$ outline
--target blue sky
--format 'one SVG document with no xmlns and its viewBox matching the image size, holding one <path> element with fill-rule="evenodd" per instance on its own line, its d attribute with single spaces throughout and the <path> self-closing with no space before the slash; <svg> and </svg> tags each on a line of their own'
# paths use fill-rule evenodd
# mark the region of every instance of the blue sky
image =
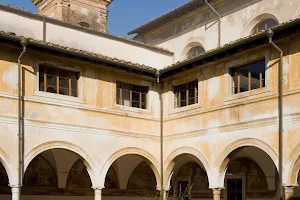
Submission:
<svg viewBox="0 0 300 200">
<path fill-rule="evenodd" d="M 190 0 L 114 0 L 112 4 L 109 7 L 109 16 L 108 29 L 111 34 L 122 36 L 126 36 L 129 31 L 169 11 L 189 1 Z M 37 11 L 36 7 L 33 5 L 31 0 L 0 0 L 0 3 L 7 4 L 15 6 L 19 8 L 23 8 L 26 10 L 30 10 L 33 12 Z"/>
</svg>

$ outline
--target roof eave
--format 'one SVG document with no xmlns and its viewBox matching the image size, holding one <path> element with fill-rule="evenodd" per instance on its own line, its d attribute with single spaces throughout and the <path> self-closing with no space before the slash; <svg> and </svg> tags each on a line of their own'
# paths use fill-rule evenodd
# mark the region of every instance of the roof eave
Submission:
<svg viewBox="0 0 300 200">
<path fill-rule="evenodd" d="M 35 47 L 49 50 L 62 53 L 67 54 L 81 58 L 89 59 L 90 60 L 100 62 L 109 65 L 123 67 L 128 69 L 137 71 L 145 73 L 153 77 L 157 77 L 155 75 L 157 71 L 156 69 L 150 69 L 144 68 L 137 66 L 124 63 L 94 56 L 85 54 L 82 52 L 77 52 L 59 47 L 55 46 L 51 46 L 45 43 L 36 41 L 29 39 L 28 47 L 32 46 Z M 20 42 L 22 37 L 16 37 L 12 35 L 6 35 L 0 34 L 0 38 L 12 41 L 18 43 Z"/>
<path fill-rule="evenodd" d="M 179 69 L 188 65 L 192 65 L 195 63 L 203 60 L 221 53 L 223 53 L 229 50 L 240 47 L 242 45 L 250 43 L 260 39 L 266 38 L 266 42 L 267 41 L 267 37 L 265 31 L 260 33 L 253 36 L 247 37 L 249 38 L 240 39 L 240 40 L 224 46 L 203 54 L 195 58 L 181 62 L 177 64 L 174 64 L 161 70 L 160 69 L 160 73 L 166 76 L 166 74 L 172 71 Z M 276 33 L 300 24 L 300 17 L 289 22 L 284 23 L 272 28 L 275 34 L 276 37 Z"/>
</svg>

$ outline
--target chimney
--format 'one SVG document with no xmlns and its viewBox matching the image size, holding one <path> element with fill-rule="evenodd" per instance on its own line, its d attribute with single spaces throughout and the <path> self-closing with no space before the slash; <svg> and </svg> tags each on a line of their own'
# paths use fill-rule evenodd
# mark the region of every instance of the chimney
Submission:
<svg viewBox="0 0 300 200">
<path fill-rule="evenodd" d="M 107 32 L 107 28 L 108 8 L 109 4 L 114 0 L 31 0 L 38 8 L 38 14 L 57 19 L 74 25 L 78 25 L 87 28 L 97 31 L 102 32 Z"/>
</svg>

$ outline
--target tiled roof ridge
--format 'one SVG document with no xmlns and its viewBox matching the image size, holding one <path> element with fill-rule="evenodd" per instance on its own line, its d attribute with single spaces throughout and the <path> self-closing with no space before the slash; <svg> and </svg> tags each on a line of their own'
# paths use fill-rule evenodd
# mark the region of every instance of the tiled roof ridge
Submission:
<svg viewBox="0 0 300 200">
<path fill-rule="evenodd" d="M 168 54 L 173 55 L 174 53 L 164 48 L 156 46 L 143 43 L 129 38 L 125 36 L 117 36 L 107 32 L 108 33 L 97 31 L 83 27 L 79 25 L 76 25 L 66 22 L 53 18 L 48 17 L 37 13 L 33 13 L 32 11 L 16 7 L 17 6 L 5 5 L 0 3 L 0 8 L 5 8 L 18 12 L 22 12 L 22 14 L 28 14 L 34 17 L 43 18 L 53 22 L 61 24 L 70 26 L 70 27 L 82 30 L 86 32 L 91 32 L 94 34 L 100 35 L 106 37 L 113 38 L 111 39 L 116 39 L 120 41 L 129 42 L 133 44 L 139 45 L 139 46 L 154 50 L 161 51 Z"/>
<path fill-rule="evenodd" d="M 107 61 L 113 62 L 116 64 L 124 64 L 132 66 L 138 69 L 145 69 L 152 72 L 154 72 L 158 69 L 152 67 L 141 64 L 135 63 L 128 61 L 120 59 L 119 59 L 115 57 L 114 58 L 100 54 L 87 51 L 69 47 L 64 46 L 49 42 L 45 42 L 41 40 L 38 40 L 31 38 L 26 37 L 3 31 L 0 30 L 0 35 L 4 36 L 8 36 L 11 38 L 18 39 L 25 38 L 29 40 L 27 41 L 37 44 L 45 45 L 49 47 L 58 48 L 64 50 L 82 54 L 84 55 L 93 56 L 93 57 L 103 59 Z"/>
</svg>

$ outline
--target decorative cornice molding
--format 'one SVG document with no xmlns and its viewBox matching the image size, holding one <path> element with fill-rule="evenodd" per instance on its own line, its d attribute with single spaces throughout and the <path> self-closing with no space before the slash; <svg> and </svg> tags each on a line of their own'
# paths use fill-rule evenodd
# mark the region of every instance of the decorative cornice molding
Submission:
<svg viewBox="0 0 300 200">
<path fill-rule="evenodd" d="M 164 136 L 165 140 L 168 141 L 177 140 L 187 138 L 198 137 L 202 135 L 218 134 L 221 133 L 234 131 L 239 130 L 248 129 L 257 127 L 261 127 L 271 125 L 277 124 L 278 122 L 278 118 L 277 116 L 275 117 L 270 117 L 262 119 L 258 119 L 249 121 L 240 122 L 232 124 L 219 126 L 217 127 L 202 129 L 194 131 L 186 132 L 182 133 L 178 133 L 171 135 Z M 295 114 L 284 115 L 284 117 L 283 122 L 288 123 L 286 122 L 300 121 L 300 113 L 293 113 Z"/>
<path fill-rule="evenodd" d="M 35 97 L 24 97 L 24 100 L 27 101 L 37 103 L 41 103 L 47 105 L 51 105 L 58 106 L 66 108 L 72 108 L 90 111 L 106 113 L 107 114 L 117 115 L 135 118 L 144 119 L 159 122 L 159 119 L 154 117 L 153 116 L 149 114 L 150 115 L 141 114 L 128 111 L 124 111 L 116 109 L 105 109 L 93 107 L 87 105 L 82 102 L 78 101 L 78 102 L 68 101 L 64 101 L 60 100 L 62 99 L 50 101 L 52 100 L 42 100 Z M 4 93 L 0 93 L 0 97 L 14 99 L 18 99 L 17 95 L 8 94 Z"/>
<path fill-rule="evenodd" d="M 144 140 L 149 140 L 157 142 L 159 142 L 160 138 L 159 136 L 150 135 L 146 134 L 139 133 L 127 131 L 120 131 L 109 129 L 93 128 L 85 126 L 74 125 L 55 123 L 46 121 L 36 120 L 25 120 L 24 122 L 25 128 L 26 126 L 33 127 L 44 128 L 60 130 L 75 132 L 79 133 L 92 134 L 104 135 L 110 137 L 118 136 L 121 137 L 130 138 L 134 138 Z M 6 116 L 0 115 L 0 124 L 8 124 L 17 125 L 18 123 L 17 118 L 13 117 Z"/>
<path fill-rule="evenodd" d="M 242 98 L 239 100 L 231 100 L 225 99 L 224 102 L 229 102 L 223 105 L 206 109 L 203 109 L 199 111 L 193 112 L 189 112 L 188 114 L 176 116 L 177 115 L 173 116 L 173 113 L 169 114 L 169 117 L 165 118 L 164 121 L 165 122 L 171 121 L 182 118 L 186 117 L 190 117 L 196 115 L 202 114 L 210 112 L 214 112 L 216 111 L 223 110 L 243 105 L 252 103 L 256 103 L 256 102 L 268 100 L 278 98 L 278 96 L 277 92 L 268 91 L 264 92 L 266 94 L 262 96 L 256 95 L 258 96 L 250 99 L 248 98 Z M 290 90 L 288 91 L 283 93 L 283 96 L 287 96 L 296 94 L 300 93 L 300 88 L 296 88 L 292 90 Z"/>
</svg>

